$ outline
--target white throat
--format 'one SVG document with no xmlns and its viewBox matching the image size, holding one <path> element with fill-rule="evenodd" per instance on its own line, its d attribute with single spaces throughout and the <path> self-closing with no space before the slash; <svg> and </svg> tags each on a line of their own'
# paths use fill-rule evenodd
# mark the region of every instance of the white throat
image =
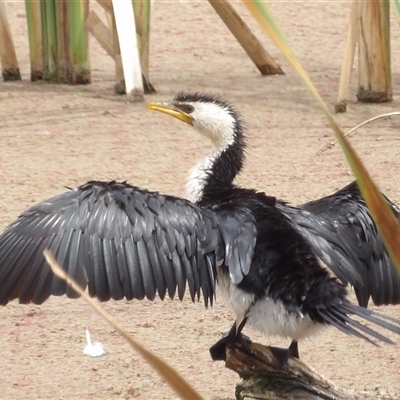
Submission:
<svg viewBox="0 0 400 400">
<path fill-rule="evenodd" d="M 189 177 L 186 187 L 186 193 L 187 197 L 190 201 L 195 203 L 201 200 L 205 186 L 211 173 L 215 162 L 228 147 L 234 143 L 234 133 L 235 121 L 233 117 L 227 110 L 216 104 L 212 103 L 196 103 L 195 108 L 192 114 L 194 118 L 193 127 L 203 135 L 210 139 L 213 144 L 212 148 L 208 155 L 193 168 Z"/>
<path fill-rule="evenodd" d="M 211 152 L 192 169 L 187 182 L 186 187 L 186 195 L 189 200 L 194 203 L 199 202 L 203 196 L 203 192 L 209 176 L 212 172 L 212 168 L 215 162 L 223 152 L 227 146 L 225 147 L 213 148 Z"/>
</svg>

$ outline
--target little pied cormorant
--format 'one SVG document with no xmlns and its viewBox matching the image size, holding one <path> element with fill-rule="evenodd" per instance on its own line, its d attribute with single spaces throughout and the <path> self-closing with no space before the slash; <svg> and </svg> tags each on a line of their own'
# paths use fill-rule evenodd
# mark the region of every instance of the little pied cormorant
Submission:
<svg viewBox="0 0 400 400">
<path fill-rule="evenodd" d="M 213 301 L 217 284 L 233 309 L 237 318 L 230 332 L 210 349 L 213 359 L 223 359 L 226 341 L 239 339 L 245 322 L 267 335 L 277 335 L 293 339 L 288 349 L 273 349 L 282 364 L 291 356 L 298 357 L 298 341 L 310 335 L 323 325 L 332 325 L 345 333 L 365 339 L 370 342 L 372 338 L 391 343 L 388 338 L 353 319 L 354 315 L 400 335 L 399 322 L 366 309 L 370 296 L 376 305 L 400 303 L 400 279 L 355 182 L 330 196 L 295 207 L 255 190 L 242 188 L 232 183 L 243 166 L 246 143 L 242 118 L 229 103 L 218 97 L 182 91 L 170 103 L 149 103 L 147 108 L 163 112 L 189 124 L 213 143 L 211 151 L 193 170 L 188 185 L 188 200 L 148 191 L 125 183 L 91 181 L 75 189 L 37 204 L 21 214 L 0 237 L 0 304 L 4 305 L 16 298 L 22 303 L 42 303 L 51 295 L 77 296 L 65 282 L 54 276 L 44 259 L 43 250 L 50 249 L 70 276 L 101 301 L 126 299 L 154 299 L 156 295 L 163 299 L 167 293 L 172 299 L 177 291 L 181 300 L 187 284 L 192 301 L 202 292 L 206 306 Z M 346 285 L 354 286 L 359 305 L 350 304 Z M 399 218 L 400 210 L 387 198 L 395 215 Z"/>
</svg>

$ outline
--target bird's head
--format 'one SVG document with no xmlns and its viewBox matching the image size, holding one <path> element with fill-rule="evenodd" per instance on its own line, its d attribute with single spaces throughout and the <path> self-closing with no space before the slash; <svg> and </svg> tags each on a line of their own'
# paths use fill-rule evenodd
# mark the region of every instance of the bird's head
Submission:
<svg viewBox="0 0 400 400">
<path fill-rule="evenodd" d="M 195 92 L 189 92 L 184 90 L 179 92 L 173 100 L 165 103 L 153 102 L 147 104 L 147 108 L 165 113 L 191 125 L 198 131 L 211 140 L 214 145 L 224 147 L 231 144 L 243 134 L 242 119 L 240 115 L 227 101 L 216 96 Z"/>
</svg>

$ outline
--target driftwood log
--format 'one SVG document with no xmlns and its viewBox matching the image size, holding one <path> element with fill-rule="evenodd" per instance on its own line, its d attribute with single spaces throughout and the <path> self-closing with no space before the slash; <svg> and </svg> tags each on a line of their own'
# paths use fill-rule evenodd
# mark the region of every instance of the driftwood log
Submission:
<svg viewBox="0 0 400 400">
<path fill-rule="evenodd" d="M 367 400 L 387 400 L 396 398 L 387 393 L 383 393 L 378 389 L 374 392 L 355 392 L 340 388 L 319 374 L 310 367 L 300 360 L 291 358 L 285 366 L 280 367 L 270 350 L 270 348 L 257 343 L 249 342 L 245 345 L 238 343 L 229 343 L 226 350 L 226 357 L 225 366 L 239 374 L 243 381 L 236 386 L 236 399 L 241 400 L 276 400 L 280 399 L 293 400 Z"/>
</svg>

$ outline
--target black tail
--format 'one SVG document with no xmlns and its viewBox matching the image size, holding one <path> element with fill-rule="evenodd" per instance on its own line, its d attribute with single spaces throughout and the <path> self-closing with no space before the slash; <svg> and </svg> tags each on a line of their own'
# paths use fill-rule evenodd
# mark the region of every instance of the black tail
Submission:
<svg viewBox="0 0 400 400">
<path fill-rule="evenodd" d="M 337 328 L 346 334 L 355 336 L 363 339 L 374 345 L 377 345 L 371 339 L 370 337 L 386 343 L 393 344 L 393 341 L 372 329 L 353 319 L 348 315 L 355 315 L 378 326 L 400 335 L 400 320 L 398 320 L 352 304 L 348 302 L 343 302 L 342 304 L 331 307 L 329 309 L 319 310 L 321 317 L 329 324 Z"/>
</svg>

